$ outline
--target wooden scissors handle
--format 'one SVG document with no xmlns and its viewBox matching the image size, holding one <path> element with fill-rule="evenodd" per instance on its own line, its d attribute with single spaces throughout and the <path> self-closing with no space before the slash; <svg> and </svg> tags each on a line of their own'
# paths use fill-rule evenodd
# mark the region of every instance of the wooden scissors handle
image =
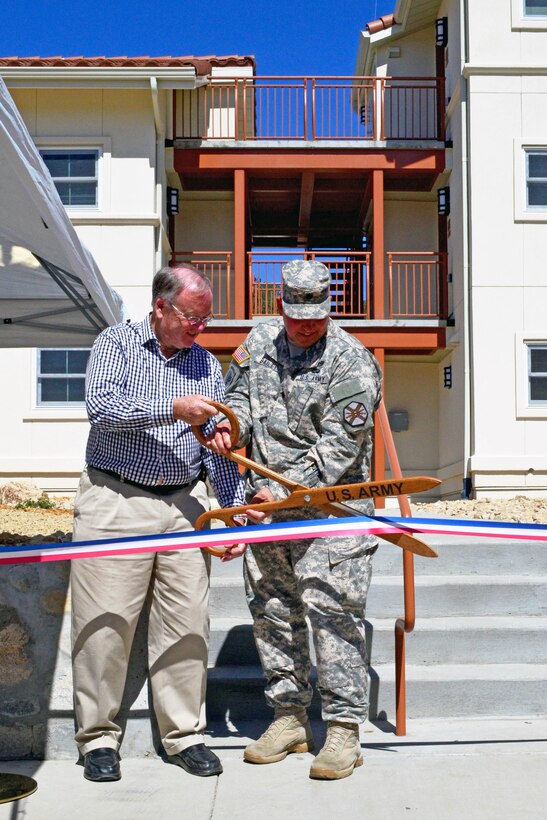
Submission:
<svg viewBox="0 0 547 820">
<path fill-rule="evenodd" d="M 222 403 L 208 399 L 208 403 L 217 409 L 219 413 L 223 413 L 228 419 L 231 428 L 230 435 L 232 447 L 236 444 L 239 438 L 240 430 L 240 426 L 237 418 L 231 409 Z M 202 445 L 210 449 L 207 441 L 203 435 L 200 426 L 193 424 L 192 429 L 193 434 Z"/>
<path fill-rule="evenodd" d="M 260 465 L 233 450 L 223 454 L 229 459 L 257 473 L 273 480 L 290 490 L 299 489 L 303 489 L 304 486 L 285 477 L 262 465 Z M 208 403 L 215 407 L 218 411 L 226 416 L 230 424 L 231 428 L 230 438 L 233 446 L 236 444 L 239 438 L 240 428 L 237 418 L 231 409 L 222 403 L 210 400 Z M 210 448 L 199 426 L 192 426 L 192 431 L 200 443 L 204 446 Z"/>
</svg>

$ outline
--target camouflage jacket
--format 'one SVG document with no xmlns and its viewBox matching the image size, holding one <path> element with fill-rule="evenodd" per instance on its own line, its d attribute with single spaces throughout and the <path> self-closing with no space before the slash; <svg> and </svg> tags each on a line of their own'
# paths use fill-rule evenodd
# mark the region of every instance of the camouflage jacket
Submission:
<svg viewBox="0 0 547 820">
<path fill-rule="evenodd" d="M 282 318 L 276 318 L 256 326 L 234 354 L 226 378 L 226 402 L 235 413 L 241 425 L 240 444 L 252 443 L 251 459 L 305 486 L 314 487 L 368 480 L 372 447 L 373 413 L 381 399 L 381 369 L 372 354 L 358 341 L 330 320 L 326 334 L 320 341 L 297 356 L 291 356 Z M 276 498 L 282 498 L 289 492 L 280 485 L 253 473 L 248 482 L 249 497 L 266 484 Z"/>
</svg>

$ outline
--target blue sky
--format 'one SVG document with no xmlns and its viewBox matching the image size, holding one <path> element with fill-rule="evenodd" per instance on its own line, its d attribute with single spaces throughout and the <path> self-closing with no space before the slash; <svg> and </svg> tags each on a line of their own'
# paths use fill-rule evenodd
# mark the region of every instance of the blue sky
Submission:
<svg viewBox="0 0 547 820">
<path fill-rule="evenodd" d="M 0 33 L 0 56 L 104 56 L 224 55 L 229 54 L 254 55 L 257 61 L 257 73 L 263 75 L 280 74 L 353 75 L 359 32 L 367 22 L 394 10 L 396 0 L 244 0 L 231 4 L 223 0 L 207 0 L 201 3 L 184 0 L 49 0 L 3 0 Z"/>
</svg>

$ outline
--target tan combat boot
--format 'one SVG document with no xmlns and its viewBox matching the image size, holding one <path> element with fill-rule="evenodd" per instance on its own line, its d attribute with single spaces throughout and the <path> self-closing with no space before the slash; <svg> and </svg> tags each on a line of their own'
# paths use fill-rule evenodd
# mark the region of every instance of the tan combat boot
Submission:
<svg viewBox="0 0 547 820">
<path fill-rule="evenodd" d="M 314 745 L 308 717 L 305 709 L 291 710 L 276 707 L 274 720 L 260 738 L 247 746 L 244 752 L 244 760 L 251 763 L 266 764 L 281 761 L 290 753 L 299 753 L 311 751 Z"/>
<path fill-rule="evenodd" d="M 359 737 L 359 728 L 357 724 L 333 721 L 328 723 L 327 737 L 323 747 L 315 759 L 310 769 L 310 777 L 318 779 L 339 779 L 351 775 L 355 767 L 361 766 L 363 762 Z"/>
</svg>

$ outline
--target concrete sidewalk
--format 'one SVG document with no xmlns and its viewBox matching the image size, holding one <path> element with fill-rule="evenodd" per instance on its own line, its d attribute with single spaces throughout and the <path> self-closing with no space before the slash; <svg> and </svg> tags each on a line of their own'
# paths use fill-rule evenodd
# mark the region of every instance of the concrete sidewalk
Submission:
<svg viewBox="0 0 547 820">
<path fill-rule="evenodd" d="M 253 722 L 241 727 L 241 733 L 230 733 L 230 726 L 210 735 L 208 743 L 220 755 L 225 771 L 220 777 L 196 778 L 156 757 L 122 759 L 122 780 L 115 783 L 92 784 L 83 779 L 82 770 L 74 761 L 16 761 L 0 763 L 0 770 L 31 775 L 38 783 L 38 790 L 26 799 L 0 806 L 0 820 L 164 820 L 171 817 L 198 820 L 326 820 L 337 817 L 346 820 L 396 820 L 400 818 L 426 820 L 544 820 L 547 816 L 547 719 L 518 719 L 491 719 L 458 721 L 408 720 L 406 737 L 395 737 L 392 724 L 365 724 L 361 737 L 365 762 L 351 777 L 336 782 L 314 781 L 308 777 L 311 754 L 291 755 L 278 764 L 255 766 L 243 763 L 242 751 L 249 738 L 256 738 L 264 727 Z M 325 734 L 321 723 L 313 726 L 318 748 Z"/>
</svg>

